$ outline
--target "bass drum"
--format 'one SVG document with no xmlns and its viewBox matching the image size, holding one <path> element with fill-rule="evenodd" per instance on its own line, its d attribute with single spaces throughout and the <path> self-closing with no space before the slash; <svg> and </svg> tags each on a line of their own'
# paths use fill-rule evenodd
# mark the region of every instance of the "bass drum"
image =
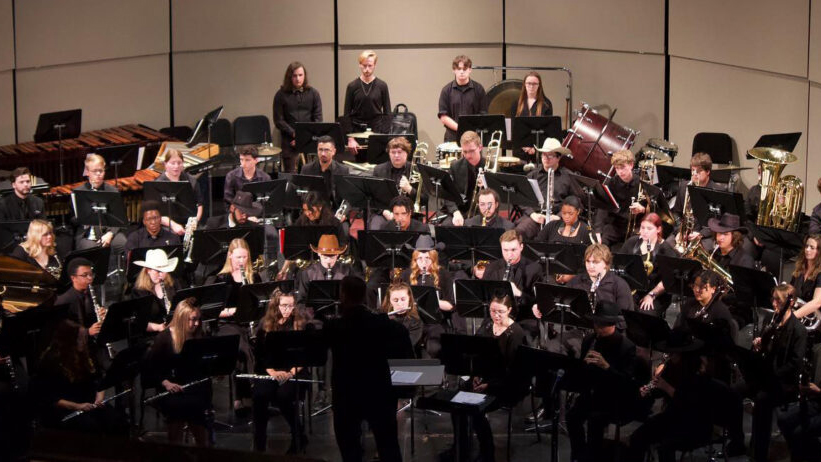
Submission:
<svg viewBox="0 0 821 462">
<path fill-rule="evenodd" d="M 639 132 L 620 125 L 599 114 L 586 103 L 582 103 L 582 107 L 577 118 L 567 133 L 562 145 L 571 151 L 571 156 L 563 156 L 562 165 L 571 170 L 590 178 L 601 180 L 610 171 L 611 165 L 610 157 L 619 150 L 628 149 L 632 147 Z"/>
<path fill-rule="evenodd" d="M 490 87 L 487 92 L 488 102 L 488 114 L 501 114 L 508 118 L 514 117 L 511 110 L 514 102 L 518 101 L 519 95 L 524 81 L 516 79 L 509 79 L 497 83 Z"/>
</svg>

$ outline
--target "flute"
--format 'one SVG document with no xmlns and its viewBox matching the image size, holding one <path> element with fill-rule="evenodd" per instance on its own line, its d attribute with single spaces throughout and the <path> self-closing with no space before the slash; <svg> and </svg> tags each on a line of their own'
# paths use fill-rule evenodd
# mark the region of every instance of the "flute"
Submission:
<svg viewBox="0 0 821 462">
<path fill-rule="evenodd" d="M 164 391 L 148 398 L 143 401 L 144 404 L 148 404 L 171 394 L 172 392 L 168 391 Z M 205 378 L 201 379 L 185 384 L 181 386 L 181 390 L 184 390 L 188 388 L 202 383 L 210 380 L 210 376 Z"/>
<path fill-rule="evenodd" d="M 91 410 L 97 409 L 101 407 L 107 403 L 115 399 L 131 392 L 133 389 L 128 389 L 122 392 L 121 392 L 103 400 L 98 404 L 93 406 L 95 407 Z M 65 416 L 60 422 L 65 422 L 88 411 L 84 410 L 79 410 L 71 413 Z"/>
<path fill-rule="evenodd" d="M 274 377 L 269 375 L 249 374 L 238 374 L 234 377 L 236 378 L 252 380 L 274 380 L 279 381 Z M 302 379 L 292 378 L 287 381 L 292 381 L 300 383 L 324 383 L 324 381 L 320 380 Z"/>
</svg>

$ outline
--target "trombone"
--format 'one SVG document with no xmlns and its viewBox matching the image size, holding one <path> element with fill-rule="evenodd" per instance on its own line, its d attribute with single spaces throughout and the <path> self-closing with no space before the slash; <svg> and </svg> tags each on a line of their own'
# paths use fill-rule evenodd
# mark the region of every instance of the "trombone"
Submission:
<svg viewBox="0 0 821 462">
<path fill-rule="evenodd" d="M 498 159 L 501 152 L 501 143 L 503 131 L 497 130 L 492 133 L 490 142 L 488 144 L 484 167 L 480 167 L 478 172 L 475 186 L 469 208 L 467 218 L 471 218 L 476 214 L 478 207 L 478 197 L 480 188 L 480 183 L 484 185 L 484 172 L 488 172 L 495 173 L 498 168 Z"/>
</svg>

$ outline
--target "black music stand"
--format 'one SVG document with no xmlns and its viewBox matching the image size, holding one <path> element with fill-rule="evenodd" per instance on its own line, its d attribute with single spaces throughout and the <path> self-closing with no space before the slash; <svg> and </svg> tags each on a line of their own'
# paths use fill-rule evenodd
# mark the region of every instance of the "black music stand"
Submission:
<svg viewBox="0 0 821 462">
<path fill-rule="evenodd" d="M 231 374 L 236 366 L 239 349 L 240 335 L 230 335 L 226 336 L 217 336 L 193 338 L 186 340 L 180 353 L 180 368 L 188 372 L 190 377 L 203 377 L 226 376 Z"/>
<path fill-rule="evenodd" d="M 422 184 L 418 187 L 424 187 L 424 193 L 434 196 L 436 210 L 440 209 L 440 199 L 454 202 L 457 208 L 461 209 L 465 204 L 464 200 L 458 190 L 453 179 L 448 171 L 418 163 L 417 167 L 421 176 Z"/>
<path fill-rule="evenodd" d="M 413 161 L 410 157 L 416 148 L 417 142 L 416 136 L 412 134 L 373 134 L 368 139 L 367 158 L 367 162 L 373 164 L 378 164 L 389 161 L 389 154 L 387 151 L 387 145 L 393 138 L 404 137 L 411 143 L 411 151 L 407 160 L 409 162 Z"/>
<path fill-rule="evenodd" d="M 682 299 L 688 296 L 692 296 L 692 291 L 690 284 L 694 281 L 695 277 L 702 269 L 702 265 L 697 261 L 684 258 L 680 258 L 662 255 L 657 255 L 655 266 L 658 270 L 666 292 L 677 295 Z"/>
<path fill-rule="evenodd" d="M 571 187 L 573 194 L 580 198 L 585 198 L 587 205 L 587 209 L 588 221 L 591 225 L 591 233 L 596 235 L 596 230 L 592 228 L 595 222 L 593 214 L 593 209 L 603 209 L 607 211 L 615 211 L 619 210 L 619 206 L 617 202 L 607 186 L 604 186 L 600 181 L 579 175 L 571 175 Z"/>
<path fill-rule="evenodd" d="M 708 218 L 713 218 L 720 219 L 721 215 L 728 213 L 738 215 L 742 224 L 744 224 L 746 215 L 743 196 L 739 193 L 722 191 L 690 185 L 688 187 L 693 213 L 701 227 L 707 226 Z"/>
<path fill-rule="evenodd" d="M 547 138 L 561 139 L 561 117 L 557 116 L 534 116 L 536 117 L 525 116 L 521 117 L 517 116 L 512 119 L 512 147 L 517 150 L 527 147 L 541 148 L 543 141 Z M 539 155 L 534 156 L 538 161 Z"/>
<path fill-rule="evenodd" d="M 151 181 L 143 183 L 144 194 L 142 199 L 157 201 L 158 203 L 166 205 L 166 216 L 178 223 L 185 224 L 189 217 L 193 217 L 197 215 L 196 201 L 193 189 L 189 181 L 179 181 L 175 182 L 167 181 Z"/>
<path fill-rule="evenodd" d="M 733 281 L 733 289 L 739 303 L 737 305 L 742 307 L 748 306 L 752 309 L 753 329 L 753 339 L 757 336 L 759 323 L 758 310 L 759 307 L 769 307 L 769 302 L 771 298 L 772 289 L 776 286 L 776 282 L 771 274 L 767 272 L 735 265 L 729 265 L 728 269 Z"/>
<path fill-rule="evenodd" d="M 649 283 L 648 276 L 643 265 L 644 261 L 640 255 L 615 253 L 613 259 L 611 270 L 625 280 L 633 290 L 641 291 L 645 291 L 649 290 Z"/>
<path fill-rule="evenodd" d="M 656 346 L 660 341 L 667 340 L 671 330 L 665 319 L 661 317 L 639 311 L 627 310 L 623 309 L 621 313 L 625 320 L 626 324 L 626 336 L 638 346 L 646 348 L 650 351 L 650 356 L 652 359 L 652 353 Z"/>
<path fill-rule="evenodd" d="M 234 321 L 240 323 L 256 323 L 263 317 L 267 309 L 268 304 L 275 289 L 280 289 L 288 292 L 292 292 L 294 287 L 294 280 L 284 280 L 244 285 L 240 287 L 236 312 L 233 317 Z"/>
<path fill-rule="evenodd" d="M 409 267 L 412 257 L 414 243 L 421 233 L 409 231 L 363 231 L 358 234 L 360 245 L 360 258 L 366 262 L 370 267 L 405 268 Z"/>
<path fill-rule="evenodd" d="M 74 109 L 70 110 L 48 113 L 39 114 L 37 127 L 34 136 L 35 143 L 54 141 L 58 141 L 58 153 L 60 177 L 60 185 L 66 184 L 64 172 L 63 139 L 68 139 L 77 138 L 81 132 L 82 109 Z M 61 228 L 66 227 L 63 221 Z"/>
<path fill-rule="evenodd" d="M 310 191 L 315 191 L 321 194 L 328 202 L 330 207 L 331 199 L 331 193 L 326 187 L 323 176 L 289 174 L 283 172 L 280 176 L 287 180 L 283 208 L 296 209 L 301 209 L 302 205 L 302 197 Z"/>
<path fill-rule="evenodd" d="M 148 324 L 151 310 L 153 297 L 149 295 L 114 303 L 108 307 L 97 341 L 100 346 L 126 339 L 130 347 L 134 345 L 134 340 L 144 333 Z"/>
<path fill-rule="evenodd" d="M 263 223 L 268 216 L 281 213 L 285 203 L 283 199 L 286 194 L 288 180 L 284 179 L 277 179 L 275 180 L 255 182 L 244 184 L 241 191 L 249 192 L 253 194 L 256 201 L 260 202 L 263 206 L 263 213 L 262 218 Z"/>
<path fill-rule="evenodd" d="M 144 261 L 147 251 L 153 249 L 160 249 L 164 251 L 169 258 L 178 258 L 179 262 L 174 270 L 171 274 L 176 277 L 180 278 L 184 276 L 185 269 L 185 265 L 182 264 L 184 256 L 182 250 L 182 244 L 174 245 L 150 247 L 142 247 L 133 249 L 130 253 L 128 264 L 126 271 L 126 281 L 133 282 L 143 267 L 134 264 L 135 261 Z"/>
<path fill-rule="evenodd" d="M 364 177 L 348 175 L 338 176 L 335 182 L 336 193 L 336 197 L 343 197 L 354 207 L 366 210 L 364 220 L 365 231 L 369 230 L 369 219 L 372 208 L 379 209 L 389 209 L 391 200 L 398 195 L 396 183 L 392 179 L 386 178 Z"/>
<path fill-rule="evenodd" d="M 668 236 L 673 229 L 676 222 L 676 220 L 671 211 L 668 203 L 661 188 L 644 181 L 640 182 L 648 199 L 648 204 L 652 209 L 653 212 L 658 214 L 662 220 L 663 236 Z"/>
<path fill-rule="evenodd" d="M 137 170 L 138 155 L 140 147 L 139 144 L 133 143 L 122 145 L 101 147 L 96 150 L 96 153 L 104 158 L 106 163 L 106 172 L 107 174 L 113 170 L 113 175 L 115 179 L 115 187 L 119 186 L 119 177 L 130 177 L 134 175 Z M 105 175 L 110 177 L 112 175 Z"/>
<path fill-rule="evenodd" d="M 204 230 L 198 229 L 194 231 L 194 240 L 192 247 L 193 261 L 205 265 L 222 265 L 225 260 L 230 242 L 234 239 L 241 238 L 246 241 L 250 249 L 250 261 L 254 260 L 264 252 L 264 229 L 262 225 L 248 226 L 222 229 Z"/>
<path fill-rule="evenodd" d="M 132 346 L 119 352 L 113 359 L 100 384 L 99 389 L 104 390 L 113 387 L 117 387 L 126 382 L 131 383 L 140 372 L 148 345 L 145 344 Z"/>
<path fill-rule="evenodd" d="M 544 199 L 537 183 L 535 179 L 530 179 L 523 175 L 519 174 L 485 172 L 485 178 L 487 187 L 496 191 L 504 200 L 503 202 L 507 204 L 509 214 L 513 205 L 527 207 L 540 208 Z"/>
<path fill-rule="evenodd" d="M 745 224 L 750 230 L 752 235 L 768 248 L 777 248 L 779 253 L 779 264 L 778 279 L 782 279 L 783 267 L 784 261 L 792 258 L 798 254 L 803 250 L 803 239 L 801 234 L 787 230 L 758 225 L 753 222 L 748 220 Z"/>
<path fill-rule="evenodd" d="M 172 308 L 169 317 L 173 315 L 179 302 L 191 297 L 196 298 L 196 303 L 202 313 L 202 324 L 217 320 L 220 313 L 226 304 L 229 293 L 228 287 L 228 283 L 216 283 L 207 285 L 178 290 L 174 295 L 172 299 Z"/>
<path fill-rule="evenodd" d="M 563 335 L 566 325 L 582 329 L 592 329 L 593 323 L 587 316 L 593 312 L 593 306 L 591 308 L 588 291 L 547 283 L 535 283 L 534 288 L 537 306 L 542 315 L 541 322 L 551 322 L 560 326 L 559 334 L 560 346 L 564 346 Z"/>
<path fill-rule="evenodd" d="M 471 266 L 475 266 L 477 260 L 493 260 L 501 258 L 501 249 L 499 239 L 505 230 L 497 228 L 473 227 L 435 226 L 435 234 L 437 241 L 446 244 L 445 252 L 449 260 L 471 260 Z"/>
<path fill-rule="evenodd" d="M 72 260 L 79 257 L 85 258 L 92 262 L 95 275 L 92 285 L 100 285 L 105 283 L 108 276 L 108 269 L 111 250 L 111 247 L 103 247 L 99 246 L 86 249 L 72 251 L 64 258 L 60 280 L 60 284 L 64 286 L 70 285 L 70 278 L 68 272 L 68 268 Z"/>
<path fill-rule="evenodd" d="M 335 142 L 337 152 L 344 150 L 347 144 L 340 123 L 308 122 L 298 122 L 294 124 L 295 136 L 295 151 L 303 153 L 316 153 L 317 147 L 317 138 L 324 136 L 331 136 Z"/>
<path fill-rule="evenodd" d="M 208 160 L 186 167 L 185 172 L 191 175 L 198 175 L 204 172 L 208 172 L 210 181 L 210 171 L 219 166 L 226 165 L 234 166 L 237 158 L 231 154 L 223 153 L 208 158 Z"/>
<path fill-rule="evenodd" d="M 501 140 L 506 141 L 507 139 L 505 117 L 500 114 L 482 114 L 480 115 L 463 115 L 458 117 L 457 123 L 458 127 L 457 132 L 457 139 L 460 140 L 462 135 L 465 131 L 474 131 L 479 135 L 482 145 L 485 146 L 487 141 L 488 143 L 493 132 L 497 131 L 501 131 L 503 135 Z"/>
<path fill-rule="evenodd" d="M 581 244 L 561 243 L 555 243 L 537 242 L 533 241 L 524 243 L 524 253 L 527 258 L 542 263 L 545 267 L 545 275 L 568 274 L 577 274 L 583 267 L 584 253 L 587 247 Z"/>
<path fill-rule="evenodd" d="M 78 225 L 83 225 L 104 227 L 128 227 L 129 223 L 128 219 L 126 215 L 124 203 L 120 192 L 116 192 L 81 190 L 74 190 L 71 194 L 72 203 Z"/>
<path fill-rule="evenodd" d="M 795 149 L 802 134 L 801 132 L 795 132 L 791 133 L 773 134 L 762 135 L 755 144 L 754 147 L 768 147 L 778 149 L 789 152 L 793 152 Z M 754 159 L 748 153 L 746 159 Z"/>
<path fill-rule="evenodd" d="M 16 246 L 25 241 L 25 240 L 30 223 L 30 219 L 25 221 L 6 221 L 0 222 L 0 253 L 4 254 L 8 254 L 12 252 Z"/>
<path fill-rule="evenodd" d="M 314 316 L 318 318 L 335 318 L 339 317 L 340 296 L 340 290 L 341 280 L 315 280 L 308 283 L 308 291 L 305 304 L 314 309 Z"/>
<path fill-rule="evenodd" d="M 281 243 L 283 256 L 286 260 L 295 260 L 299 259 L 309 261 L 315 260 L 314 253 L 310 247 L 312 245 L 317 246 L 322 235 L 331 234 L 335 235 L 337 231 L 335 227 L 329 226 L 289 226 L 283 229 L 283 238 Z"/>
<path fill-rule="evenodd" d="M 19 358 L 26 357 L 28 368 L 35 369 L 43 348 L 49 344 L 50 340 L 48 337 L 57 323 L 67 318 L 68 314 L 68 304 L 53 305 L 54 297 L 45 304 L 22 311 L 11 316 L 5 316 L 3 320 L 3 327 L 0 331 L 0 351 L 11 356 Z"/>
<path fill-rule="evenodd" d="M 512 287 L 510 282 L 506 281 L 465 279 L 454 280 L 454 297 L 456 301 L 455 308 L 457 313 L 464 318 L 487 318 L 490 304 L 493 298 L 501 294 L 509 297 L 514 300 Z"/>
<path fill-rule="evenodd" d="M 422 321 L 426 324 L 441 324 L 443 319 L 443 315 L 439 307 L 439 297 L 437 289 L 432 286 L 427 286 L 415 285 L 411 287 L 412 295 L 416 303 L 418 312 Z"/>
<path fill-rule="evenodd" d="M 185 145 L 189 148 L 193 148 L 202 137 L 204 131 L 206 135 L 206 141 L 209 146 L 209 158 L 210 156 L 210 149 L 212 130 L 213 125 L 215 125 L 223 111 L 223 106 L 219 106 L 219 107 L 209 112 L 201 119 L 198 122 L 195 126 L 191 136 Z"/>
</svg>

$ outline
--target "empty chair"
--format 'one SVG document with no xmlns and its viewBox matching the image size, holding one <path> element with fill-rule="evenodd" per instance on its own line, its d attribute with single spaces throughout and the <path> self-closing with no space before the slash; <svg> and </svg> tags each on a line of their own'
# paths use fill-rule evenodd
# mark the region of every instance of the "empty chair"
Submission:
<svg viewBox="0 0 821 462">
<path fill-rule="evenodd" d="M 237 117 L 234 121 L 233 125 L 234 129 L 234 145 L 238 145 L 259 144 L 266 143 L 271 141 L 271 131 L 269 119 L 264 115 L 256 115 L 252 116 L 247 116 Z"/>
</svg>

